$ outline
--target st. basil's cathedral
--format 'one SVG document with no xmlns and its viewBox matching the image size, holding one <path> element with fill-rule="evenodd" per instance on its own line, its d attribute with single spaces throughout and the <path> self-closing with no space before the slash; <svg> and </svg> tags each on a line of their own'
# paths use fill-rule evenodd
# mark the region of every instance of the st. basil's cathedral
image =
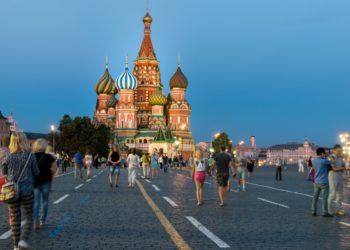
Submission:
<svg viewBox="0 0 350 250">
<path fill-rule="evenodd" d="M 186 159 L 191 155 L 194 149 L 194 143 L 190 129 L 190 123 L 191 107 L 186 98 L 186 92 L 188 85 L 188 81 L 179 64 L 177 70 L 171 78 L 169 83 L 170 87 L 170 92 L 167 97 L 164 94 L 159 68 L 159 64 L 153 46 L 151 38 L 151 30 L 152 18 L 147 10 L 147 12 L 143 19 L 144 27 L 144 35 L 138 55 L 134 63 L 134 68 L 132 74 L 129 70 L 127 59 L 124 72 L 114 81 L 109 72 L 108 63 L 106 64 L 106 68 L 104 74 L 100 79 L 95 86 L 95 90 L 98 96 L 94 116 L 94 122 L 97 124 L 107 124 L 113 131 L 115 144 L 122 148 L 135 148 L 145 152 L 152 153 L 154 149 L 165 152 L 169 157 L 179 153 Z"/>
</svg>

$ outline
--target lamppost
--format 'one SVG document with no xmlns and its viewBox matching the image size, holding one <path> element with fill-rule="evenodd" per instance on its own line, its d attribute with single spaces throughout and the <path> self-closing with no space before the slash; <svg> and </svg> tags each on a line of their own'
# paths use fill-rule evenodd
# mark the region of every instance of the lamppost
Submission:
<svg viewBox="0 0 350 250">
<path fill-rule="evenodd" d="M 55 153 L 55 134 L 56 130 L 55 125 L 51 125 L 50 127 L 52 134 L 52 136 L 53 140 L 52 138 L 53 149 L 53 153 Z"/>
</svg>

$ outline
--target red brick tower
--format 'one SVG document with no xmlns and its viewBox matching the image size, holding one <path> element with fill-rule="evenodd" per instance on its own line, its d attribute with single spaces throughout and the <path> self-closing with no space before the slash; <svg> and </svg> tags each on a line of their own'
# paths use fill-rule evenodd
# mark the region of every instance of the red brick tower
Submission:
<svg viewBox="0 0 350 250">
<path fill-rule="evenodd" d="M 138 115 L 138 122 L 140 126 L 145 128 L 148 127 L 149 120 L 149 116 L 151 115 L 152 108 L 149 102 L 149 98 L 157 89 L 162 88 L 162 86 L 159 68 L 159 63 L 156 56 L 151 39 L 151 28 L 152 18 L 148 11 L 147 12 L 143 19 L 144 27 L 144 35 L 138 55 L 134 63 L 134 68 L 133 75 L 137 78 L 138 82 L 138 87 L 135 94 L 135 103 L 139 110 Z"/>
</svg>

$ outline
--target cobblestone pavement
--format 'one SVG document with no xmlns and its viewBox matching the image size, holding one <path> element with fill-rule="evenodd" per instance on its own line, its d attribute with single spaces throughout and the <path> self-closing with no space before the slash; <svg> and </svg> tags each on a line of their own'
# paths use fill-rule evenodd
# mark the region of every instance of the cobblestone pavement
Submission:
<svg viewBox="0 0 350 250">
<path fill-rule="evenodd" d="M 204 188 L 204 205 L 197 208 L 195 197 L 195 188 L 188 171 L 172 170 L 156 179 L 148 181 L 138 177 L 141 185 L 156 207 L 150 207 L 139 187 L 132 189 L 127 188 L 127 170 L 122 171 L 120 188 L 111 190 L 107 182 L 108 170 L 94 170 L 90 181 L 75 181 L 72 174 L 55 178 L 50 200 L 48 223 L 41 231 L 33 233 L 31 243 L 34 249 L 178 249 L 174 235 L 169 234 L 169 226 L 164 226 L 164 221 L 159 220 L 159 214 L 163 214 L 180 236 L 191 249 L 213 249 L 229 247 L 235 249 L 350 249 L 350 219 L 348 215 L 342 218 L 334 218 L 312 217 L 310 209 L 311 204 L 312 186 L 305 176 L 298 175 L 296 167 L 290 167 L 283 173 L 284 181 L 274 182 L 274 168 L 266 167 L 261 169 L 257 169 L 249 180 L 246 192 L 238 192 L 234 183 L 225 207 L 219 207 L 214 178 L 208 178 Z M 9 229 L 6 205 L 0 205 L 0 249 L 11 249 L 11 241 L 6 233 Z M 345 207 L 348 213 L 350 208 L 349 188 L 345 188 Z M 65 198 L 58 203 L 61 197 Z"/>
</svg>

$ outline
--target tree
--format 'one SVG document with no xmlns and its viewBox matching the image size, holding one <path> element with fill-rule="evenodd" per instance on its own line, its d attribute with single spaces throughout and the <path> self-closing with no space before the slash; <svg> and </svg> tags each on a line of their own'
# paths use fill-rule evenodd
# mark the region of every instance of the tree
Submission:
<svg viewBox="0 0 350 250">
<path fill-rule="evenodd" d="M 108 145 L 111 138 L 111 131 L 107 126 L 103 125 L 94 125 L 89 117 L 75 117 L 73 120 L 69 115 L 65 115 L 60 122 L 59 128 L 58 128 L 60 136 L 58 146 L 59 149 L 72 155 L 77 151 L 85 152 L 86 150 L 90 150 L 92 154 L 99 154 L 103 156 L 107 156 L 109 147 Z"/>
<path fill-rule="evenodd" d="M 228 136 L 225 132 L 223 132 L 218 135 L 212 143 L 215 153 L 219 152 L 221 147 L 223 146 L 227 147 L 225 148 L 229 150 L 229 152 L 230 152 L 232 148 L 232 143 Z"/>
</svg>

